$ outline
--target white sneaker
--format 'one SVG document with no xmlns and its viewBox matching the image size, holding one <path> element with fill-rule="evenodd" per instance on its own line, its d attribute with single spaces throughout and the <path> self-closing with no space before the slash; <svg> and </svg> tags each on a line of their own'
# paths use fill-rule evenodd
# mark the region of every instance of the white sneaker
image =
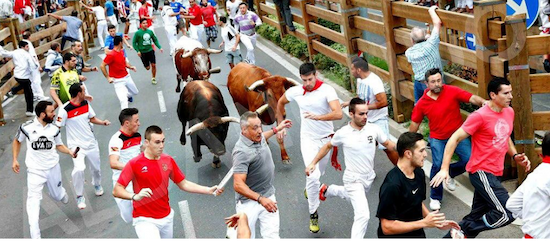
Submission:
<svg viewBox="0 0 550 241">
<path fill-rule="evenodd" d="M 454 179 L 455 178 L 450 178 L 447 184 L 447 189 L 450 191 L 452 191 L 456 190 L 456 183 Z"/>
<path fill-rule="evenodd" d="M 77 200 L 77 205 L 79 209 L 84 209 L 86 208 L 85 197 L 81 196 L 79 197 L 77 197 L 76 202 Z"/>
<path fill-rule="evenodd" d="M 68 195 L 66 193 L 64 197 L 63 197 L 61 201 L 63 204 L 67 204 L 69 201 Z"/>
<path fill-rule="evenodd" d="M 440 210 L 441 206 L 441 204 L 439 200 L 434 199 L 430 198 L 430 204 L 429 202 L 430 209 L 435 210 Z"/>
<path fill-rule="evenodd" d="M 99 186 L 94 186 L 95 190 L 95 195 L 98 196 L 102 196 L 104 193 L 104 191 L 101 185 L 97 185 Z"/>
<path fill-rule="evenodd" d="M 33 112 L 27 112 L 25 113 L 27 117 L 31 117 L 35 115 L 34 114 Z"/>
</svg>

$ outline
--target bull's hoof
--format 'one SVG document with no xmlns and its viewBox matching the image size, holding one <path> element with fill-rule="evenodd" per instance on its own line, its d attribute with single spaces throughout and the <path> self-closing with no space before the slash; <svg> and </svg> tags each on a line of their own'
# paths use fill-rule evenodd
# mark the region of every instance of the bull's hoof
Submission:
<svg viewBox="0 0 550 241">
<path fill-rule="evenodd" d="M 220 168 L 221 166 L 221 160 L 218 158 L 220 157 L 214 156 L 212 164 L 211 164 L 213 168 Z"/>
<path fill-rule="evenodd" d="M 287 160 L 282 160 L 282 163 L 286 165 L 291 165 L 292 163 L 290 159 L 285 159 Z"/>
<path fill-rule="evenodd" d="M 202 156 L 198 156 L 200 157 L 193 157 L 194 161 L 196 162 L 200 162 L 202 158 Z"/>
</svg>

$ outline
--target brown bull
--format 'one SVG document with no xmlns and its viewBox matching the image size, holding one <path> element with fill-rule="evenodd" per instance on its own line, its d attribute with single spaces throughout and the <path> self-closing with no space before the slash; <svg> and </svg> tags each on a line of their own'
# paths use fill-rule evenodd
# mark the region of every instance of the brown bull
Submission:
<svg viewBox="0 0 550 241">
<path fill-rule="evenodd" d="M 222 50 L 208 49 L 200 48 L 196 48 L 192 51 L 185 52 L 185 49 L 178 49 L 174 55 L 174 61 L 177 72 L 177 83 L 176 92 L 181 92 L 180 84 L 182 80 L 186 81 L 189 76 L 194 80 L 208 80 L 211 73 L 219 73 L 221 68 L 217 67 L 212 69 L 209 54 L 217 54 L 222 52 Z"/>
<path fill-rule="evenodd" d="M 229 73 L 227 86 L 240 115 L 247 111 L 257 111 L 263 124 L 270 125 L 276 122 L 275 116 L 278 100 L 285 92 L 289 88 L 296 85 L 301 85 L 296 80 L 276 75 L 272 75 L 266 70 L 257 66 L 244 63 L 239 63 Z M 281 151 L 281 159 L 286 163 L 290 161 L 282 140 L 278 140 Z M 285 115 L 285 109 L 282 114 Z"/>
</svg>

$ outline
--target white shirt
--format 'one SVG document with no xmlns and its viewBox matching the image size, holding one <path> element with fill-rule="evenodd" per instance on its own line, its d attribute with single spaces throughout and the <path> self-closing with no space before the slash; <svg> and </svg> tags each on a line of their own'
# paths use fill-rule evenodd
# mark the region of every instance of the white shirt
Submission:
<svg viewBox="0 0 550 241">
<path fill-rule="evenodd" d="M 289 102 L 295 100 L 300 109 L 301 125 L 301 131 L 300 133 L 302 138 L 306 137 L 318 140 L 326 137 L 334 133 L 333 130 L 333 125 L 332 121 L 320 121 L 304 118 L 304 113 L 308 112 L 315 115 L 323 115 L 332 112 L 332 110 L 329 105 L 330 101 L 338 100 L 338 97 L 333 87 L 324 83 L 316 91 L 308 92 L 304 95 L 304 90 L 302 85 L 292 87 L 285 92 L 285 96 Z"/>
<path fill-rule="evenodd" d="M 2 51 L 2 55 L 5 57 L 12 58 L 14 66 L 15 66 L 14 71 L 14 77 L 20 79 L 30 79 L 31 74 L 34 69 L 38 68 L 38 66 L 33 59 L 33 58 L 29 52 L 23 49 L 17 49 L 13 51 Z"/>
<path fill-rule="evenodd" d="M 241 0 L 235 0 L 234 2 L 228 1 L 226 3 L 226 7 L 229 13 L 229 19 L 234 19 L 237 13 L 238 13 L 238 9 L 239 5 L 241 2 Z"/>
<path fill-rule="evenodd" d="M 541 163 L 532 173 L 528 175 L 524 182 L 516 190 L 507 201 L 506 208 L 512 212 L 514 217 L 522 219 L 524 224 L 521 228 L 524 234 L 528 234 L 534 238 L 539 239 L 550 239 L 550 164 L 546 163 Z"/>
<path fill-rule="evenodd" d="M 99 6 L 96 6 L 91 8 L 94 13 L 96 17 L 97 21 L 104 20 L 106 20 L 105 13 L 105 9 L 103 7 Z"/>
<path fill-rule="evenodd" d="M 174 13 L 172 8 L 168 6 L 169 7 L 163 7 L 161 14 L 164 24 L 165 28 L 175 28 L 178 23 L 177 22 L 177 17 L 175 16 L 169 16 Z"/>
<path fill-rule="evenodd" d="M 119 162 L 126 164 L 132 159 L 140 154 L 141 141 L 142 137 L 139 133 L 135 133 L 134 135 L 130 136 L 121 132 L 122 131 L 117 131 L 111 138 L 109 142 L 109 155 L 114 155 L 119 156 Z M 114 182 L 118 181 L 121 171 L 122 170 L 118 170 L 112 169 L 113 173 L 112 178 Z"/>
<path fill-rule="evenodd" d="M 89 149 L 97 144 L 93 131 L 92 123 L 89 122 L 91 118 L 95 117 L 95 112 L 86 100 L 85 100 L 77 106 L 69 101 L 62 106 L 59 110 L 56 125 L 60 127 L 66 126 L 67 144 L 70 149 L 78 147 Z"/>
<path fill-rule="evenodd" d="M 59 163 L 59 156 L 56 150 L 57 145 L 63 145 L 60 134 L 60 129 L 56 126 L 52 124 L 48 124 L 44 126 L 35 118 L 21 125 L 15 137 L 22 144 L 26 139 L 26 145 L 27 149 L 25 161 L 27 168 L 39 170 L 47 170 L 52 168 Z"/>
<path fill-rule="evenodd" d="M 13 5 L 11 1 L 9 0 L 0 0 L 0 18 L 7 18 L 12 17 L 13 13 Z"/>
<path fill-rule="evenodd" d="M 349 171 L 360 174 L 368 174 L 373 172 L 374 168 L 374 159 L 376 148 L 376 142 L 381 143 L 387 142 L 388 138 L 378 126 L 374 124 L 368 123 L 360 130 L 355 129 L 348 123 L 336 132 L 331 140 L 331 144 L 334 146 L 342 146 L 345 158 L 346 171 Z"/>
<path fill-rule="evenodd" d="M 226 24 L 225 26 L 221 28 L 221 35 L 224 42 L 224 49 L 227 53 L 228 50 L 230 52 L 233 47 L 234 45 L 235 47 L 236 37 L 239 33 L 229 24 Z M 233 37 L 230 41 L 228 33 L 232 33 L 231 34 Z M 239 50 L 240 50 L 240 45 L 237 45 L 236 49 Z"/>
<path fill-rule="evenodd" d="M 380 93 L 385 93 L 384 85 L 381 79 L 375 73 L 371 72 L 366 79 L 357 79 L 357 93 L 359 98 L 363 100 L 368 104 L 378 103 L 376 99 L 376 95 Z M 388 117 L 388 110 L 387 106 L 379 109 L 369 109 L 367 113 L 367 121 L 372 123 L 380 119 Z"/>
</svg>

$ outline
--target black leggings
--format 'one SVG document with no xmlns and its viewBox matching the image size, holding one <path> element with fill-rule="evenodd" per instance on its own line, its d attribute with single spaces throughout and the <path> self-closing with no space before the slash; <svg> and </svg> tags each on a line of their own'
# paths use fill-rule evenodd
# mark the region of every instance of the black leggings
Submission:
<svg viewBox="0 0 550 241">
<path fill-rule="evenodd" d="M 62 36 L 61 47 L 62 52 L 64 49 L 65 44 L 67 40 L 71 42 L 79 41 L 79 39 L 77 39 L 67 36 Z"/>
<path fill-rule="evenodd" d="M 26 103 L 26 111 L 29 112 L 33 112 L 33 98 L 34 98 L 31 86 L 31 81 L 28 79 L 21 79 L 15 78 L 15 80 L 20 84 L 17 86 L 12 88 L 11 90 L 14 95 L 22 89 L 24 90 L 24 94 Z"/>
</svg>

